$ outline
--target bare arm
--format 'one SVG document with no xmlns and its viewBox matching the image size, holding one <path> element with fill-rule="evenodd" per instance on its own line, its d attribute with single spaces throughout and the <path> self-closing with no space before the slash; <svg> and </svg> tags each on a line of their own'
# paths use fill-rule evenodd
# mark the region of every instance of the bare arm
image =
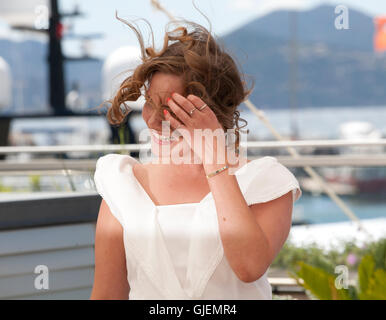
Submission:
<svg viewBox="0 0 386 320">
<path fill-rule="evenodd" d="M 266 271 L 282 247 L 288 236 L 291 225 L 291 220 L 293 203 L 292 196 L 292 191 L 274 200 L 263 203 L 259 203 L 248 206 L 239 188 L 235 175 L 230 175 L 225 172 L 209 179 L 210 187 L 215 200 L 220 232 L 225 254 L 231 267 L 241 281 L 247 282 L 251 282 L 260 278 Z M 223 196 L 231 193 L 231 197 Z"/>
<path fill-rule="evenodd" d="M 123 230 L 121 225 L 118 221 L 112 214 L 108 206 L 102 198 L 102 200 L 97 220 L 95 242 L 95 262 L 94 283 L 90 299 L 93 300 L 109 300 L 128 299 L 130 288 L 127 279 L 127 274 L 125 254 L 123 242 Z"/>
</svg>

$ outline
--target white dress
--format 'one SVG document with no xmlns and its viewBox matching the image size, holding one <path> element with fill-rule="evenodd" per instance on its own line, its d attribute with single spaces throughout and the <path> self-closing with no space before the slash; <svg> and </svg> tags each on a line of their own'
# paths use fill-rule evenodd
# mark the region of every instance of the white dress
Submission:
<svg viewBox="0 0 386 320">
<path fill-rule="evenodd" d="M 210 192 L 198 203 L 188 203 L 156 206 L 134 175 L 132 168 L 139 161 L 128 155 L 108 154 L 98 158 L 94 178 L 97 190 L 109 207 L 112 213 L 122 225 L 127 269 L 127 277 L 130 287 L 129 300 L 174 299 L 178 300 L 195 299 L 205 300 L 210 299 L 272 299 L 271 287 L 267 278 L 267 272 L 255 282 L 247 283 L 240 281 L 231 268 L 224 254 L 218 223 L 215 202 Z M 281 196 L 292 190 L 294 203 L 302 194 L 297 180 L 291 172 L 273 157 L 263 157 L 247 163 L 235 172 L 239 186 L 248 205 L 272 200 Z"/>
</svg>

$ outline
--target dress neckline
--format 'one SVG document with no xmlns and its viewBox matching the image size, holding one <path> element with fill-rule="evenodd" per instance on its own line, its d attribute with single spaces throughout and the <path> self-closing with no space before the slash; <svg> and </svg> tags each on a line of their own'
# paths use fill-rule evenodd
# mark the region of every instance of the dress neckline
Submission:
<svg viewBox="0 0 386 320">
<path fill-rule="evenodd" d="M 184 205 L 188 206 L 191 205 L 189 206 L 197 205 L 201 204 L 206 198 L 209 194 L 208 194 L 199 202 L 183 203 L 175 204 L 159 205 L 155 205 L 155 207 L 160 208 L 167 208 L 171 207 L 169 208 L 180 206 L 184 206 Z"/>
<path fill-rule="evenodd" d="M 204 196 L 199 202 L 191 202 L 175 204 L 159 205 L 155 204 L 153 200 L 152 200 L 150 196 L 136 177 L 133 170 L 133 165 L 129 165 L 129 170 L 134 180 L 138 187 L 152 205 L 153 207 L 158 208 L 174 207 L 188 205 L 195 205 L 197 206 L 204 202 L 205 200 L 211 196 L 211 191 Z M 141 164 L 141 162 L 136 159 L 135 158 L 130 156 L 136 163 Z"/>
<path fill-rule="evenodd" d="M 132 176 L 133 180 L 152 206 L 155 208 L 160 208 L 175 207 L 187 205 L 193 205 L 198 206 L 202 204 L 205 201 L 212 195 L 211 191 L 204 196 L 199 202 L 191 202 L 175 204 L 160 205 L 156 205 L 140 182 L 139 182 L 134 173 L 132 164 L 130 164 L 129 167 L 129 171 Z M 236 170 L 235 174 L 245 167 L 249 164 L 258 159 L 254 159 L 254 160 L 248 162 L 241 167 Z M 137 163 L 140 164 L 142 163 L 133 157 L 129 156 L 132 159 Z"/>
</svg>

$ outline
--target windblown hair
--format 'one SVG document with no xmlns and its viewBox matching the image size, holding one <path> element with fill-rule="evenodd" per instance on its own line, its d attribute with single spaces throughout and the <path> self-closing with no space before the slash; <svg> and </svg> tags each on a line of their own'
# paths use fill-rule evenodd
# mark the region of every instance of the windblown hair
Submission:
<svg viewBox="0 0 386 320">
<path fill-rule="evenodd" d="M 207 29 L 197 23 L 181 20 L 186 26 L 181 25 L 170 31 L 166 30 L 162 49 L 157 53 L 154 46 L 154 37 L 152 47 L 145 47 L 142 34 L 138 27 L 122 19 L 117 17 L 134 31 L 138 39 L 141 51 L 141 57 L 142 63 L 135 68 L 130 76 L 123 81 L 114 98 L 108 101 L 111 105 L 107 112 L 108 121 L 114 125 L 121 124 L 131 109 L 125 102 L 136 101 L 145 91 L 145 95 L 153 75 L 158 72 L 182 76 L 185 96 L 192 94 L 201 98 L 213 110 L 224 130 L 235 129 L 236 145 L 238 149 L 240 138 L 239 130 L 247 125 L 247 121 L 241 118 L 238 107 L 247 97 L 251 91 L 247 86 L 243 75 L 239 70 L 231 56 L 224 50 Z M 154 109 L 163 117 L 163 109 L 167 109 L 171 115 L 176 116 L 168 106 L 152 104 Z M 239 126 L 239 120 L 244 121 L 244 126 Z"/>
</svg>

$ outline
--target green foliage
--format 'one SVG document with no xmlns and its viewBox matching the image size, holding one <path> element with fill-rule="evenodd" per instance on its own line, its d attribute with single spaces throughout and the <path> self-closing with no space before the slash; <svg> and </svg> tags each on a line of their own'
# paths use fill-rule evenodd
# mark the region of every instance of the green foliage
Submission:
<svg viewBox="0 0 386 320">
<path fill-rule="evenodd" d="M 13 188 L 8 186 L 4 186 L 4 185 L 0 183 L 0 192 L 12 192 L 13 190 Z"/>
<path fill-rule="evenodd" d="M 312 245 L 303 247 L 297 247 L 289 242 L 286 242 L 282 249 L 277 256 L 271 266 L 284 269 L 294 270 L 297 262 L 302 261 L 307 263 L 321 268 L 333 274 L 334 269 L 334 265 L 335 259 L 329 259 L 329 258 L 322 249 L 317 247 L 316 245 Z"/>
<path fill-rule="evenodd" d="M 386 300 L 386 270 L 381 268 L 376 268 L 376 264 L 372 255 L 368 254 L 362 259 L 358 269 L 358 282 L 357 287 L 349 286 L 348 289 L 343 288 L 339 289 L 335 284 L 336 276 L 319 267 L 312 266 L 300 261 L 297 264 L 297 269 L 295 273 L 290 273 L 297 281 L 299 285 L 303 286 L 312 297 L 323 300 L 354 300 L 358 299 L 363 300 Z"/>
<path fill-rule="evenodd" d="M 37 192 L 37 191 L 41 191 L 40 179 L 41 179 L 40 175 L 30 175 L 29 178 L 32 191 Z"/>
<path fill-rule="evenodd" d="M 118 129 L 119 143 L 121 145 L 129 144 L 130 140 L 128 127 L 126 122 L 125 122 L 121 124 Z M 127 154 L 127 151 L 124 149 L 120 150 L 116 152 L 122 154 Z"/>
<path fill-rule="evenodd" d="M 333 274 L 335 266 L 340 265 L 345 265 L 352 271 L 357 270 L 360 262 L 363 257 L 368 254 L 374 257 L 376 268 L 386 269 L 386 237 L 377 241 L 368 243 L 362 247 L 358 247 L 354 241 L 341 242 L 338 247 L 328 251 L 323 250 L 315 244 L 299 247 L 296 246 L 289 241 L 287 241 L 273 262 L 271 267 L 293 271 L 294 272 L 298 261 L 302 261 L 310 265 L 321 268 Z M 354 257 L 356 261 L 350 261 L 349 256 Z"/>
<path fill-rule="evenodd" d="M 370 255 L 368 255 L 363 258 L 358 270 L 358 283 L 359 291 L 358 295 L 359 299 L 364 300 L 386 300 L 386 269 L 376 269 L 374 258 Z"/>
<path fill-rule="evenodd" d="M 125 128 L 126 130 L 125 126 L 121 125 L 118 130 L 119 137 L 120 143 L 121 144 L 129 143 L 125 140 Z"/>
<path fill-rule="evenodd" d="M 384 238 L 377 242 L 375 242 L 368 244 L 367 253 L 374 257 L 375 267 L 377 269 L 381 269 L 386 270 L 386 238 Z"/>
<path fill-rule="evenodd" d="M 335 276 L 332 274 L 320 268 L 309 265 L 303 262 L 298 263 L 299 268 L 296 274 L 291 274 L 297 281 L 301 285 L 316 298 L 322 300 L 350 300 L 350 294 L 348 289 L 337 289 L 335 285 Z"/>
</svg>

